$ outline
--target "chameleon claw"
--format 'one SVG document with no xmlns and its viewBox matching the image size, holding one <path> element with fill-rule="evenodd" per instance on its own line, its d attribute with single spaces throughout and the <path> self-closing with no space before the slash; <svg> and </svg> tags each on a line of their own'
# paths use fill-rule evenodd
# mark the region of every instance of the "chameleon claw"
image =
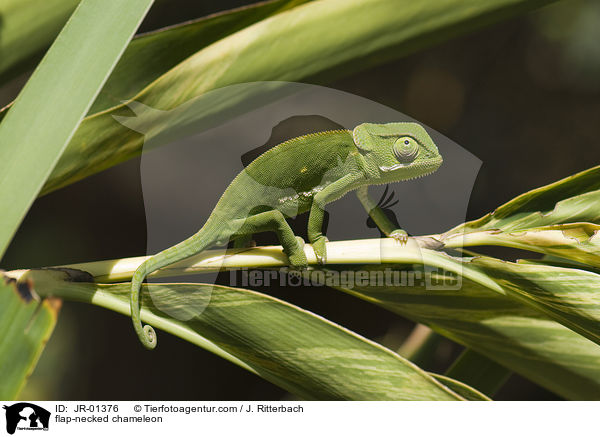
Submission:
<svg viewBox="0 0 600 437">
<path fill-rule="evenodd" d="M 393 238 L 398 244 L 402 245 L 406 245 L 408 241 L 409 236 L 408 236 L 407 232 L 401 229 L 397 229 L 399 230 L 395 230 L 390 233 L 389 237 Z"/>
<path fill-rule="evenodd" d="M 327 259 L 326 248 L 326 243 L 329 241 L 327 237 L 322 236 L 312 243 L 312 246 L 316 257 L 319 264 L 325 264 Z"/>
</svg>

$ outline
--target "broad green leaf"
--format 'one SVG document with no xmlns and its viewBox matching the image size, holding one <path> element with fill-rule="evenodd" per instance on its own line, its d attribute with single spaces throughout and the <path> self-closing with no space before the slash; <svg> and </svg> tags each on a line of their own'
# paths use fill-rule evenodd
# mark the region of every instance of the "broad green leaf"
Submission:
<svg viewBox="0 0 600 437">
<path fill-rule="evenodd" d="M 125 100 L 132 98 L 149 84 L 198 51 L 238 31 L 268 17 L 292 8 L 309 0 L 271 0 L 219 13 L 164 29 L 140 35 L 132 40 L 92 106 L 89 113 L 94 114 L 120 104 Z"/>
<path fill-rule="evenodd" d="M 155 79 L 134 96 L 130 95 L 140 84 L 114 89 L 126 95 L 112 95 L 113 100 L 130 99 L 167 112 L 188 101 L 212 90 L 234 84 L 256 81 L 295 81 L 311 79 L 331 79 L 405 55 L 423 47 L 550 2 L 546 0 L 433 0 L 428 2 L 376 0 L 353 2 L 342 0 L 329 0 L 307 3 L 260 21 L 204 47 Z M 129 115 L 124 103 L 89 115 L 82 123 L 63 156 L 51 175 L 42 193 L 49 192 L 124 161 L 141 153 L 143 137 L 114 121 L 113 116 Z M 144 72 L 133 75 L 143 84 L 160 70 L 153 67 L 147 77 Z M 156 33 L 151 42 L 163 48 L 161 35 Z M 104 97 L 97 108 L 105 108 L 108 100 Z M 155 50 L 148 45 L 143 50 Z M 146 69 L 146 65 L 139 65 L 139 69 Z"/>
<path fill-rule="evenodd" d="M 34 298 L 26 283 L 22 284 L 18 291 L 15 283 L 0 275 L 0 332 L 2 336 L 0 344 L 0 399 L 10 400 L 16 398 L 25 384 L 28 377 L 32 372 L 55 326 L 61 301 L 54 298 L 46 299 L 41 303 Z"/>
<path fill-rule="evenodd" d="M 509 296 L 521 301 L 546 314 L 553 319 L 595 342 L 600 344 L 600 274 L 580 269 L 530 264 L 513 263 L 486 257 L 478 257 L 471 262 L 480 267 L 506 290 Z"/>
<path fill-rule="evenodd" d="M 0 211 L 0 258 L 24 216 L 39 192 L 69 141 L 149 8 L 153 0 L 132 0 L 124 3 L 116 0 L 83 0 L 80 4 L 0 124 Z"/>
<path fill-rule="evenodd" d="M 395 400 L 459 400 L 463 398 L 411 363 L 393 352 L 381 346 L 318 316 L 282 301 L 253 291 L 201 284 L 178 284 L 154 283 L 145 288 L 141 318 L 155 327 L 171 333 L 217 354 L 306 399 Z M 128 315 L 130 284 L 98 284 L 72 281 L 72 271 L 31 271 L 28 276 L 40 294 L 58 295 L 66 299 L 88 302 Z M 200 314 L 193 309 L 206 305 L 208 299 L 209 303 Z M 131 342 L 138 342 L 131 330 Z M 177 319 L 168 314 L 178 314 Z"/>
<path fill-rule="evenodd" d="M 600 346 L 553 320 L 536 310 L 500 293 L 491 291 L 478 283 L 463 277 L 460 289 L 428 288 L 420 285 L 378 286 L 356 286 L 351 289 L 336 287 L 342 291 L 388 309 L 416 322 L 426 324 L 436 331 L 457 342 L 520 374 L 538 384 L 568 399 L 589 400 L 600 399 Z M 453 277 L 445 277 L 443 273 L 431 274 L 439 283 L 449 283 Z M 351 269 L 369 269 L 380 270 L 386 267 L 395 267 L 390 264 L 382 266 L 356 266 Z M 421 271 L 424 276 L 425 271 L 415 265 L 412 269 Z M 400 271 L 407 266 L 394 266 Z M 343 270 L 349 270 L 349 266 L 345 266 Z"/>
<path fill-rule="evenodd" d="M 460 225 L 438 236 L 447 248 L 459 248 L 470 246 L 498 245 L 527 250 L 584 264 L 590 266 L 600 267 L 600 165 L 545 186 L 530 191 L 517 197 L 481 218 Z"/>
<path fill-rule="evenodd" d="M 465 223 L 445 233 L 442 238 L 446 239 L 456 234 L 487 230 L 499 230 L 510 232 L 566 223 L 585 222 L 600 224 L 600 166 L 596 166 L 548 185 L 526 192 L 479 219 Z"/>
<path fill-rule="evenodd" d="M 0 78 L 7 78 L 22 68 L 28 66 L 33 58 L 40 55 L 42 51 L 49 46 L 69 17 L 79 2 L 79 0 L 1 0 L 0 5 Z"/>
<path fill-rule="evenodd" d="M 593 328 L 597 312 L 595 304 L 586 306 L 594 297 L 593 291 L 570 293 L 568 299 L 553 306 L 551 293 L 560 294 L 560 289 L 549 289 L 547 298 L 540 300 L 546 292 L 533 289 L 543 282 L 531 283 L 525 281 L 517 284 L 528 298 L 524 299 L 508 286 L 504 278 L 498 284 L 496 269 L 502 269 L 507 263 L 486 264 L 483 257 L 457 258 L 438 252 L 418 247 L 413 239 L 401 248 L 390 239 L 375 239 L 327 243 L 328 266 L 318 267 L 311 249 L 306 252 L 314 270 L 303 273 L 311 281 L 322 282 L 423 324 L 496 362 L 569 399 L 600 399 L 600 346 L 562 325 L 564 312 L 568 313 L 569 326 L 583 333 Z M 279 268 L 285 264 L 280 245 L 262 248 L 233 250 L 221 259 L 215 251 L 208 251 L 157 274 L 158 277 L 208 271 L 212 268 L 236 268 L 252 266 L 256 268 Z M 98 281 L 127 280 L 144 258 L 135 258 L 74 265 L 70 267 L 88 271 Z M 572 269 L 561 286 L 573 289 L 573 284 L 585 282 L 580 278 L 596 280 L 600 276 L 592 271 Z M 352 278 L 355 270 L 361 270 L 361 282 L 354 281 L 354 286 L 345 285 L 343 281 L 329 281 L 328 273 L 341 271 L 351 273 L 345 277 Z M 397 284 L 371 281 L 370 277 L 385 279 L 387 270 L 397 275 Z M 408 283 L 408 277 L 400 275 L 404 271 L 419 274 L 420 282 Z M 560 270 L 550 272 L 551 277 L 560 277 Z M 511 268 L 518 269 L 520 265 L 511 262 Z M 549 306 L 556 311 L 549 312 L 542 306 Z M 456 275 L 462 279 L 457 285 Z M 524 272 L 529 267 L 523 263 Z M 342 278 L 338 273 L 332 278 Z"/>
</svg>

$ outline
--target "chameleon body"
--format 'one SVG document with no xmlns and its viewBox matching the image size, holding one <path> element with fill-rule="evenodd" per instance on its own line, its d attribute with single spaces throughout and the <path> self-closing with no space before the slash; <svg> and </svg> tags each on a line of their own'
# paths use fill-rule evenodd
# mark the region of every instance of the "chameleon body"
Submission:
<svg viewBox="0 0 600 437">
<path fill-rule="evenodd" d="M 325 205 L 338 199 L 350 191 L 357 190 L 357 195 L 375 222 L 385 234 L 404 244 L 409 236 L 401 229 L 394 230 L 383 213 L 368 197 L 367 189 L 369 185 L 383 184 L 416 178 L 435 172 L 443 162 L 436 146 L 423 127 L 416 123 L 394 123 L 382 124 L 362 123 L 352 130 L 333 130 L 304 135 L 284 142 L 268 150 L 251 162 L 231 183 L 223 194 L 203 227 L 188 239 L 149 258 L 139 266 L 133 276 L 130 303 L 133 324 L 137 334 L 144 346 L 152 350 L 156 344 L 156 334 L 151 326 L 141 324 L 139 298 L 141 285 L 147 275 L 159 269 L 199 253 L 212 246 L 225 244 L 233 239 L 235 247 L 242 247 L 250 241 L 254 232 L 275 231 L 291 265 L 297 268 L 307 268 L 303 239 L 295 236 L 285 219 L 309 211 L 308 237 L 319 263 L 326 262 L 326 238 L 322 232 Z"/>
</svg>

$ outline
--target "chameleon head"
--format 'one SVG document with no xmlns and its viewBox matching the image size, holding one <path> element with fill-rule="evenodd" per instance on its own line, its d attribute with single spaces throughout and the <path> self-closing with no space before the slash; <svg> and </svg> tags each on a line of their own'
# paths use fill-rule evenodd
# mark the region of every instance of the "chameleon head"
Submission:
<svg viewBox="0 0 600 437">
<path fill-rule="evenodd" d="M 384 183 L 411 179 L 424 176 L 437 170 L 441 165 L 443 160 L 436 146 L 431 138 L 420 124 L 408 122 L 381 124 L 363 123 L 353 129 L 353 139 L 356 146 L 363 157 L 366 165 L 366 172 L 368 179 L 376 179 Z"/>
</svg>

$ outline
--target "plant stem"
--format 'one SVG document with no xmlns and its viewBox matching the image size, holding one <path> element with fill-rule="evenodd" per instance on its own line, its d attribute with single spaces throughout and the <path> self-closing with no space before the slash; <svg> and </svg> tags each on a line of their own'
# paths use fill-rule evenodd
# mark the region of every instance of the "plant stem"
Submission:
<svg viewBox="0 0 600 437">
<path fill-rule="evenodd" d="M 446 338 L 435 332 L 430 328 L 422 324 L 417 324 L 409 336 L 397 351 L 399 355 L 401 355 L 421 368 L 430 369 L 435 362 L 435 356 L 441 342 L 445 341 Z"/>
<path fill-rule="evenodd" d="M 406 245 L 401 245 L 392 238 L 339 241 L 327 243 L 327 264 L 415 264 L 433 266 L 467 278 L 489 289 L 504 295 L 504 289 L 488 276 L 465 261 L 451 257 L 445 253 L 421 247 L 427 237 L 419 237 L 419 239 L 411 238 Z M 168 277 L 244 268 L 279 268 L 288 266 L 288 261 L 280 246 L 266 246 L 262 247 L 221 250 L 208 250 L 159 270 L 149 276 L 156 277 Z M 89 274 L 95 282 L 106 283 L 129 281 L 136 269 L 148 257 L 136 257 L 66 265 L 58 267 L 80 270 Z M 309 265 L 319 265 L 310 245 L 305 245 L 305 251 Z M 6 275 L 18 279 L 26 270 L 6 272 Z"/>
</svg>

